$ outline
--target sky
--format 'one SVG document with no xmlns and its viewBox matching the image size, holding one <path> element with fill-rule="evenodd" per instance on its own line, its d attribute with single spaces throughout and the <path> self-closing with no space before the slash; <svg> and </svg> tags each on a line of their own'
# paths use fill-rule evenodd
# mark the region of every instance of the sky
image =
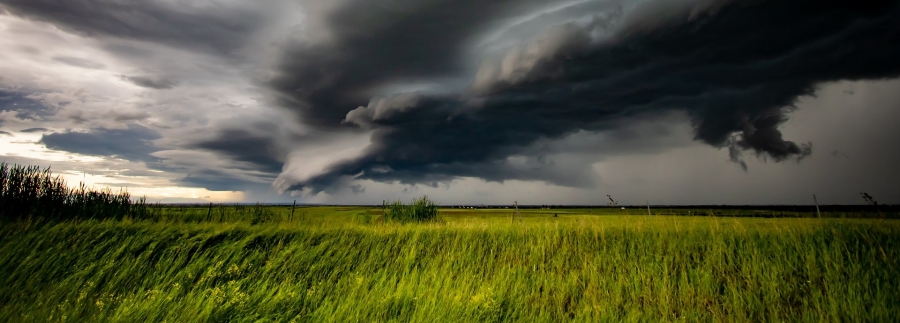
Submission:
<svg viewBox="0 0 900 323">
<path fill-rule="evenodd" d="M 0 162 L 47 167 L 73 185 L 126 189 L 133 195 L 163 202 L 283 202 L 345 204 L 380 204 L 382 200 L 408 200 L 425 194 L 440 204 L 607 204 L 609 195 L 621 205 L 760 204 L 813 204 L 813 193 L 821 204 L 863 204 L 862 191 L 884 204 L 900 203 L 900 63 L 900 1 L 772 0 L 147 0 L 0 0 Z"/>
</svg>

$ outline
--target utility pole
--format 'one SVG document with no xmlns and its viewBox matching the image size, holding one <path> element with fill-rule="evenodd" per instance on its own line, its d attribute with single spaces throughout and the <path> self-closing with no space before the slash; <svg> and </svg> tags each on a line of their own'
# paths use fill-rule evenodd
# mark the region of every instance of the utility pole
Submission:
<svg viewBox="0 0 900 323">
<path fill-rule="evenodd" d="M 647 203 L 648 216 L 652 216 L 650 209 L 650 206 L 648 200 Z"/>
</svg>

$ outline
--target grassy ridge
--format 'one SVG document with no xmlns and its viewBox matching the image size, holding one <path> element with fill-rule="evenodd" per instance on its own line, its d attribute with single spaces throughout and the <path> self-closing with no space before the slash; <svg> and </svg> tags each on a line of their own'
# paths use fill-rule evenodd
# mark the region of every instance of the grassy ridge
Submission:
<svg viewBox="0 0 900 323">
<path fill-rule="evenodd" d="M 313 209 L 300 221 L 252 225 L 248 223 L 170 223 L 117 221 L 44 224 L 36 227 L 14 222 L 0 227 L 0 287 L 0 322 L 156 321 L 180 322 L 511 321 L 545 322 L 571 321 L 888 321 L 900 316 L 900 279 L 897 268 L 900 257 L 900 225 L 892 220 L 786 219 L 740 219 L 661 217 L 635 219 L 609 216 L 561 216 L 557 218 L 526 218 L 522 223 L 509 223 L 509 217 L 445 217 L 445 224 L 389 225 L 359 225 L 354 216 L 362 210 L 332 208 L 318 213 Z"/>
</svg>

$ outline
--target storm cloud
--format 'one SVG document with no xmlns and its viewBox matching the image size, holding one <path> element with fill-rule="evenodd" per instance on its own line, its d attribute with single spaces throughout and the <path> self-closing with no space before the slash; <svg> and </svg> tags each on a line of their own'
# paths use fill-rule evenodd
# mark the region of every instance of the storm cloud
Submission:
<svg viewBox="0 0 900 323">
<path fill-rule="evenodd" d="M 159 159 L 150 155 L 160 149 L 153 145 L 152 141 L 161 138 L 160 134 L 156 131 L 137 124 L 129 124 L 126 129 L 110 129 L 100 128 L 85 132 L 72 132 L 52 133 L 43 135 L 40 142 L 48 148 L 86 155 L 115 157 L 133 161 L 153 162 Z"/>
<path fill-rule="evenodd" d="M 214 3 L 199 3 L 195 5 L 182 5 L 160 1 L 142 0 L 125 2 L 113 0 L 4 0 L 0 5 L 0 9 L 5 9 L 12 14 L 42 21 L 50 22 L 62 28 L 91 37 L 101 36 L 157 42 L 179 47 L 200 49 L 205 51 L 231 53 L 242 46 L 247 38 L 261 25 L 264 18 L 250 7 L 221 6 Z"/>
<path fill-rule="evenodd" d="M 27 128 L 29 129 L 24 129 L 19 132 L 26 133 L 35 133 L 46 132 L 49 130 L 45 128 Z"/>
<path fill-rule="evenodd" d="M 363 203 L 427 193 L 455 203 L 503 203 L 526 199 L 534 203 L 590 203 L 609 194 L 626 203 L 795 203 L 805 203 L 813 193 L 844 203 L 858 203 L 860 190 L 879 196 L 896 196 L 895 138 L 900 74 L 900 1 L 644 0 L 271 0 L 248 2 L 228 0 L 169 1 L 163 0 L 0 0 L 0 130 L 14 136 L 0 135 L 0 157 L 21 162 L 52 164 L 61 170 L 97 172 L 96 183 L 127 183 L 157 190 L 150 194 L 287 201 L 298 197 L 315 203 Z"/>
<path fill-rule="evenodd" d="M 303 121 L 316 127 L 357 125 L 372 132 L 371 143 L 361 156 L 329 165 L 323 173 L 297 181 L 287 189 L 324 192 L 346 177 L 386 182 L 429 183 L 463 177 L 476 177 L 491 181 L 514 179 L 541 180 L 562 185 L 577 185 L 545 176 L 539 171 L 520 170 L 511 162 L 537 140 L 561 139 L 579 131 L 600 133 L 626 127 L 637 120 L 675 111 L 690 117 L 695 139 L 715 147 L 730 147 L 732 159 L 738 163 L 744 150 L 773 161 L 798 160 L 812 153 L 812 143 L 799 144 L 785 139 L 779 129 L 799 98 L 813 94 L 819 84 L 832 81 L 882 79 L 900 76 L 900 8 L 896 1 L 648 1 L 612 20 L 603 17 L 554 25 L 529 42 L 507 48 L 505 54 L 483 59 L 468 88 L 454 93 L 392 94 L 377 96 L 371 90 L 403 78 L 437 78 L 454 75 L 449 69 L 458 65 L 465 43 L 478 27 L 512 9 L 460 4 L 444 15 L 441 1 L 433 1 L 398 12 L 358 5 L 328 16 L 336 21 L 328 47 L 292 48 L 280 66 L 280 74 L 271 84 L 284 107 L 300 112 Z"/>
<path fill-rule="evenodd" d="M 171 80 L 163 78 L 153 78 L 145 76 L 121 76 L 122 79 L 127 81 L 133 84 L 138 86 L 147 88 L 160 90 L 171 89 L 175 87 L 177 83 Z"/>
<path fill-rule="evenodd" d="M 29 94 L 13 90 L 5 90 L 0 87 L 0 112 L 7 111 L 16 112 L 18 118 L 22 118 L 33 119 L 41 116 L 45 116 L 49 114 L 49 108 L 39 100 L 31 98 Z M 0 117 L 0 125 L 2 125 L 3 121 Z"/>
<path fill-rule="evenodd" d="M 188 145 L 189 148 L 198 149 L 216 152 L 227 156 L 236 161 L 249 163 L 253 169 L 268 173 L 276 174 L 280 172 L 282 168 L 283 162 L 282 150 L 274 139 L 268 136 L 256 134 L 243 129 L 224 129 L 211 138 L 192 143 Z"/>
<path fill-rule="evenodd" d="M 563 2 L 530 0 L 515 1 L 445 0 L 425 0 L 378 1 L 357 0 L 340 3 L 338 8 L 322 11 L 317 33 L 326 35 L 289 45 L 275 69 L 276 76 L 268 82 L 279 104 L 299 113 L 304 123 L 321 127 L 336 127 L 349 111 L 367 103 L 378 86 L 391 82 L 404 83 L 439 77 L 457 77 L 456 72 L 465 67 L 461 57 L 468 42 L 472 42 L 481 30 L 495 23 L 497 19 L 511 17 L 546 3 Z"/>
<path fill-rule="evenodd" d="M 105 65 L 101 63 L 95 62 L 91 60 L 77 57 L 67 56 L 58 56 L 53 58 L 53 60 L 67 65 L 89 69 L 101 69 L 105 68 Z"/>
</svg>

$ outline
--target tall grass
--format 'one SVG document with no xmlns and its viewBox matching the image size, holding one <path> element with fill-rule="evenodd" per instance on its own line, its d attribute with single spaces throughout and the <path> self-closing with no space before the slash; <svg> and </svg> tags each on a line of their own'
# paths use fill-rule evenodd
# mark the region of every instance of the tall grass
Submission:
<svg viewBox="0 0 900 323">
<path fill-rule="evenodd" d="M 434 202 L 424 197 L 405 204 L 396 201 L 384 210 L 385 225 L 372 225 L 372 215 L 383 211 L 350 207 L 299 208 L 234 205 L 151 206 L 142 199 L 134 202 L 126 192 L 96 191 L 81 187 L 70 189 L 47 169 L 1 164 L 0 174 L 0 220 L 19 220 L 35 217 L 53 219 L 88 219 L 33 226 L 27 221 L 0 221 L 0 322 L 494 322 L 628 321 L 639 322 L 695 321 L 710 322 L 804 321 L 809 322 L 890 322 L 900 316 L 900 221 L 880 219 L 778 219 L 660 216 L 585 215 L 595 210 L 523 211 L 524 221 L 509 224 L 506 210 L 439 212 Z"/>
<path fill-rule="evenodd" d="M 368 226 L 351 224 L 349 211 L 338 227 L 231 224 L 183 224 L 121 221 L 88 221 L 27 227 L 15 223 L 0 227 L 0 308 L 0 322 L 567 322 L 681 322 L 891 322 L 900 316 L 900 234 L 898 223 L 890 220 L 743 219 L 661 217 L 631 222 L 589 217 L 511 224 L 501 216 L 473 225 L 451 221 L 443 225 L 417 224 Z"/>
<path fill-rule="evenodd" d="M 2 162 L 0 166 L 0 212 L 0 220 L 20 220 L 29 218 L 51 220 L 92 219 L 121 219 L 125 217 L 146 218 L 150 215 L 145 198 L 133 200 L 127 191 L 114 192 L 109 189 L 94 190 L 86 187 L 83 183 L 78 188 L 69 188 L 59 176 L 54 177 L 49 168 L 42 169 L 37 166 L 28 166 L 12 165 Z"/>
<path fill-rule="evenodd" d="M 427 196 L 422 196 L 424 197 L 415 199 L 409 204 L 405 204 L 398 200 L 389 205 L 388 211 L 385 215 L 385 219 L 388 221 L 393 221 L 402 223 L 419 222 L 431 222 L 439 219 L 438 207 L 433 201 L 429 200 Z"/>
</svg>

